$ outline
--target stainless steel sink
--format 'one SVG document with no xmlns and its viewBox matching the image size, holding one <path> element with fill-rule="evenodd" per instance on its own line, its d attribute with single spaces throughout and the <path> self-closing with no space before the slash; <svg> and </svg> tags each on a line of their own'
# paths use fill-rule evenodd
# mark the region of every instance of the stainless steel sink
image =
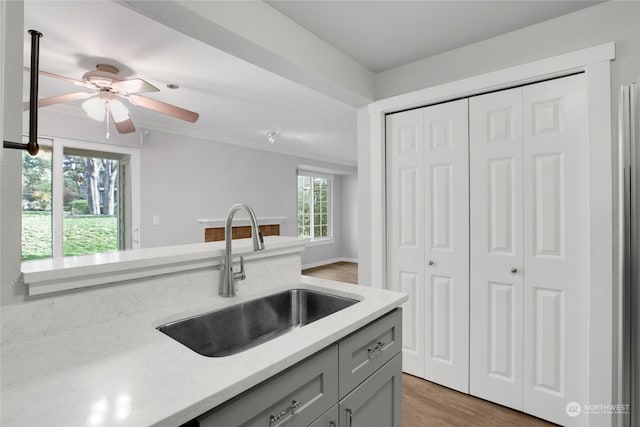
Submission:
<svg viewBox="0 0 640 427">
<path fill-rule="evenodd" d="M 215 311 L 168 323 L 157 328 L 158 330 L 203 356 L 220 357 L 238 353 L 341 310 L 358 302 L 357 300 L 304 289 L 293 289 L 246 302 Z"/>
</svg>

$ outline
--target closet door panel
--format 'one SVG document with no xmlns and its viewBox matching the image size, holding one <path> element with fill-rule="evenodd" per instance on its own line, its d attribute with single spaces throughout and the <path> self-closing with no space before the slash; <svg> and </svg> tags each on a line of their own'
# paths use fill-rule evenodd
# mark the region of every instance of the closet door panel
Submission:
<svg viewBox="0 0 640 427">
<path fill-rule="evenodd" d="M 587 341 L 589 324 L 587 320 L 588 222 L 588 189 L 585 78 L 582 74 L 523 87 L 524 129 L 524 262 L 525 266 L 524 345 L 524 411 L 564 425 L 586 425 L 584 414 L 574 417 L 567 416 L 566 405 L 570 402 L 587 403 Z"/>
<path fill-rule="evenodd" d="M 470 98 L 470 126 L 470 279 L 470 393 L 477 396 L 517 409 L 522 409 L 523 401 L 522 350 L 523 312 L 523 283 L 522 268 L 523 264 L 522 177 L 522 90 L 518 88 Z"/>
<path fill-rule="evenodd" d="M 409 300 L 403 307 L 403 370 L 413 375 L 424 377 L 424 254 L 424 231 L 425 227 L 424 208 L 424 167 L 423 116 L 421 110 L 413 110 L 387 116 L 386 124 L 387 134 L 387 167 L 388 266 L 388 281 L 390 288 L 408 293 Z"/>
<path fill-rule="evenodd" d="M 424 129 L 423 133 L 425 152 L 424 164 L 425 216 L 425 322 L 425 378 L 429 380 L 466 393 L 468 389 L 468 365 L 469 358 L 468 336 L 469 332 L 468 227 L 468 101 L 464 99 L 424 108 Z"/>
</svg>

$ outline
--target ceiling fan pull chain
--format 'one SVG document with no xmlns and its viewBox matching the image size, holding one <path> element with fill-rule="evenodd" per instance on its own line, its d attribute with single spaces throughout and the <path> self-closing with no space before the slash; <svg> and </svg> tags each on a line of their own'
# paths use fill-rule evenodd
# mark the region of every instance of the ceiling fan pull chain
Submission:
<svg viewBox="0 0 640 427">
<path fill-rule="evenodd" d="M 106 127 L 106 139 L 109 139 L 110 137 L 109 128 L 110 116 L 109 111 L 108 102 L 105 103 Z"/>
</svg>

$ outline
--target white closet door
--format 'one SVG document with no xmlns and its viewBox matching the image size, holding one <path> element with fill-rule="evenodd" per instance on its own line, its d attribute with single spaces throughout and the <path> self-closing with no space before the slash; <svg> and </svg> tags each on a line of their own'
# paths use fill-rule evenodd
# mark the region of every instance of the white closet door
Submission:
<svg viewBox="0 0 640 427">
<path fill-rule="evenodd" d="M 586 123 L 586 90 L 584 73 L 583 74 L 523 87 L 524 147 L 524 345 L 524 411 L 567 426 L 587 425 L 587 416 L 569 417 L 565 407 L 569 402 L 588 403 L 588 386 L 587 363 L 589 327 L 587 314 L 588 254 L 588 185 Z"/>
<path fill-rule="evenodd" d="M 468 104 L 466 99 L 394 114 L 387 117 L 387 192 L 389 283 L 392 288 L 409 293 L 409 300 L 403 308 L 403 371 L 468 393 L 468 323 L 469 319 L 468 276 Z"/>
<path fill-rule="evenodd" d="M 426 362 L 425 369 L 425 379 L 468 393 L 469 333 L 469 299 L 468 182 L 468 103 L 467 98 L 425 108 L 423 133 L 425 152 L 424 180 L 425 200 L 425 259 L 426 263 L 425 286 L 425 325 L 424 329 Z"/>
<path fill-rule="evenodd" d="M 420 377 L 424 377 L 424 251 L 424 157 L 423 134 L 423 112 L 417 109 L 387 116 L 386 122 L 387 160 L 387 185 L 388 269 L 388 282 L 391 288 L 409 294 L 409 301 L 403 305 L 403 371 Z"/>
<path fill-rule="evenodd" d="M 523 237 L 522 128 L 522 88 L 517 88 L 475 97 L 470 99 L 470 270 L 470 394 L 517 409 L 522 409 L 523 401 L 523 344 L 522 340 L 523 326 Z"/>
</svg>

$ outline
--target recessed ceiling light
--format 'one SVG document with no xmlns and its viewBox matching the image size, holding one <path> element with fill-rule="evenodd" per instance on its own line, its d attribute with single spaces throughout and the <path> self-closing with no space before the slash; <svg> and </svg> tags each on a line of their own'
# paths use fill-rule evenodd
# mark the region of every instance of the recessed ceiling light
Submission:
<svg viewBox="0 0 640 427">
<path fill-rule="evenodd" d="M 171 83 L 169 84 L 167 84 L 166 87 L 170 89 L 178 89 L 179 87 L 179 85 Z"/>
<path fill-rule="evenodd" d="M 279 132 L 275 131 L 269 131 L 268 133 L 267 131 L 268 141 L 272 144 L 274 144 L 276 139 L 279 135 Z"/>
</svg>

